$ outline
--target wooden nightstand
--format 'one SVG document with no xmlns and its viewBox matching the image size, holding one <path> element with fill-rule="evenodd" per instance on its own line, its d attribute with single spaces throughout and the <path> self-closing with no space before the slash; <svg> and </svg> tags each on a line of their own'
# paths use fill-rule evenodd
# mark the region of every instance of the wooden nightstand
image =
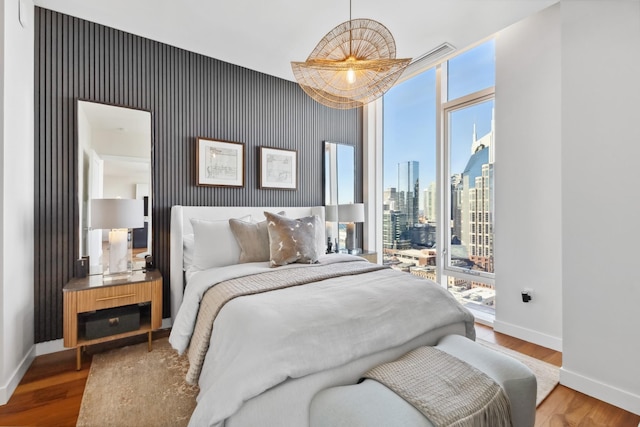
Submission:
<svg viewBox="0 0 640 427">
<path fill-rule="evenodd" d="M 148 348 L 151 352 L 152 331 L 160 328 L 162 323 L 162 275 L 157 270 L 148 272 L 136 271 L 126 278 L 114 280 L 104 280 L 102 275 L 89 276 L 85 278 L 74 278 L 63 287 L 64 309 L 63 330 L 65 347 L 76 348 L 76 354 L 77 370 L 81 369 L 81 351 L 85 346 L 142 334 L 148 334 Z M 140 313 L 139 329 L 91 339 L 85 338 L 82 324 L 82 317 L 87 313 L 98 313 L 102 310 L 139 305 Z"/>
<path fill-rule="evenodd" d="M 356 254 L 356 255 L 365 259 L 372 263 L 377 263 L 377 252 L 372 252 L 367 251 L 360 253 Z"/>
</svg>

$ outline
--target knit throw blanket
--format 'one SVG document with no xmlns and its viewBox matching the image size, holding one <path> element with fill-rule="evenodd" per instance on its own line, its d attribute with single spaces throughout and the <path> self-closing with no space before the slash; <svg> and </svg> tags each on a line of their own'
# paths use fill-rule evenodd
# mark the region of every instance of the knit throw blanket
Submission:
<svg viewBox="0 0 640 427">
<path fill-rule="evenodd" d="M 364 377 L 376 380 L 410 403 L 431 421 L 436 427 L 511 427 L 510 403 L 502 388 L 485 374 L 467 363 L 436 348 L 427 346 L 413 350 L 397 360 L 377 366 L 366 373 Z"/>
<path fill-rule="evenodd" d="M 276 269 L 269 272 L 241 277 L 221 282 L 210 288 L 204 295 L 200 305 L 193 334 L 188 349 L 189 368 L 185 380 L 190 384 L 197 384 L 209 345 L 215 318 L 225 304 L 235 298 L 289 287 L 302 285 L 335 277 L 360 274 L 387 268 L 380 265 L 367 262 L 363 260 L 333 264 L 318 264 L 298 269 Z"/>
</svg>

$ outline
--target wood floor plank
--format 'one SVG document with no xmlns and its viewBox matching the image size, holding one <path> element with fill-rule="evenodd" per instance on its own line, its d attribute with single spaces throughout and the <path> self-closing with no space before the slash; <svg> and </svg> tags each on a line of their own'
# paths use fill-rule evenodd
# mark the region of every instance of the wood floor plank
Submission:
<svg viewBox="0 0 640 427">
<path fill-rule="evenodd" d="M 55 375 L 46 377 L 25 383 L 19 392 L 26 393 L 35 390 L 43 389 L 44 388 L 59 385 L 76 380 L 86 380 L 88 373 L 88 369 L 86 370 L 76 371 L 76 370 L 65 372 Z"/>
<path fill-rule="evenodd" d="M 90 347 L 84 358 L 81 371 L 75 371 L 75 352 L 72 350 L 41 356 L 35 359 L 8 403 L 0 408 L 0 426 L 74 426 L 77 420 L 93 354 L 113 347 L 134 344 L 142 338 L 133 341 L 114 343 L 109 345 Z M 636 415 L 563 386 L 559 384 L 537 409 L 535 427 L 638 427 L 640 416 Z M 502 334 L 494 332 L 492 328 L 482 325 L 476 325 L 478 338 L 495 343 L 561 367 L 562 359 L 561 353 Z M 155 337 L 168 336 L 168 331 L 160 331 Z"/>
</svg>

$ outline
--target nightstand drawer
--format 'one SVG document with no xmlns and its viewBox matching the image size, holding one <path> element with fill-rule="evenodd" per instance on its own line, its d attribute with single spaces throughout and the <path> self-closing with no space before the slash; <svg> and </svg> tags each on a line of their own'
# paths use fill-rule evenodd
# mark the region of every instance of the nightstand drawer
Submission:
<svg viewBox="0 0 640 427">
<path fill-rule="evenodd" d="M 149 282 L 136 284 L 102 287 L 77 293 L 77 311 L 78 313 L 128 305 L 142 302 L 151 301 L 151 287 Z"/>
</svg>

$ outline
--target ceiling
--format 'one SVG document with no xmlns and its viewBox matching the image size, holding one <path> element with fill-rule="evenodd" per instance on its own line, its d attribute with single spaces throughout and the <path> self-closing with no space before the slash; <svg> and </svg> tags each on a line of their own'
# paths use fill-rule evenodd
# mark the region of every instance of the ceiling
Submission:
<svg viewBox="0 0 640 427">
<path fill-rule="evenodd" d="M 322 37 L 337 25 L 349 19 L 349 2 L 345 0 L 235 0 L 231 1 L 213 0 L 35 0 L 36 5 L 128 32 L 274 76 L 294 81 L 290 61 L 304 61 Z M 398 58 L 416 58 L 446 42 L 460 50 L 558 1 L 554 0 L 394 0 L 354 0 L 352 4 L 352 18 L 371 18 L 382 23 L 391 31 L 396 41 Z"/>
</svg>

